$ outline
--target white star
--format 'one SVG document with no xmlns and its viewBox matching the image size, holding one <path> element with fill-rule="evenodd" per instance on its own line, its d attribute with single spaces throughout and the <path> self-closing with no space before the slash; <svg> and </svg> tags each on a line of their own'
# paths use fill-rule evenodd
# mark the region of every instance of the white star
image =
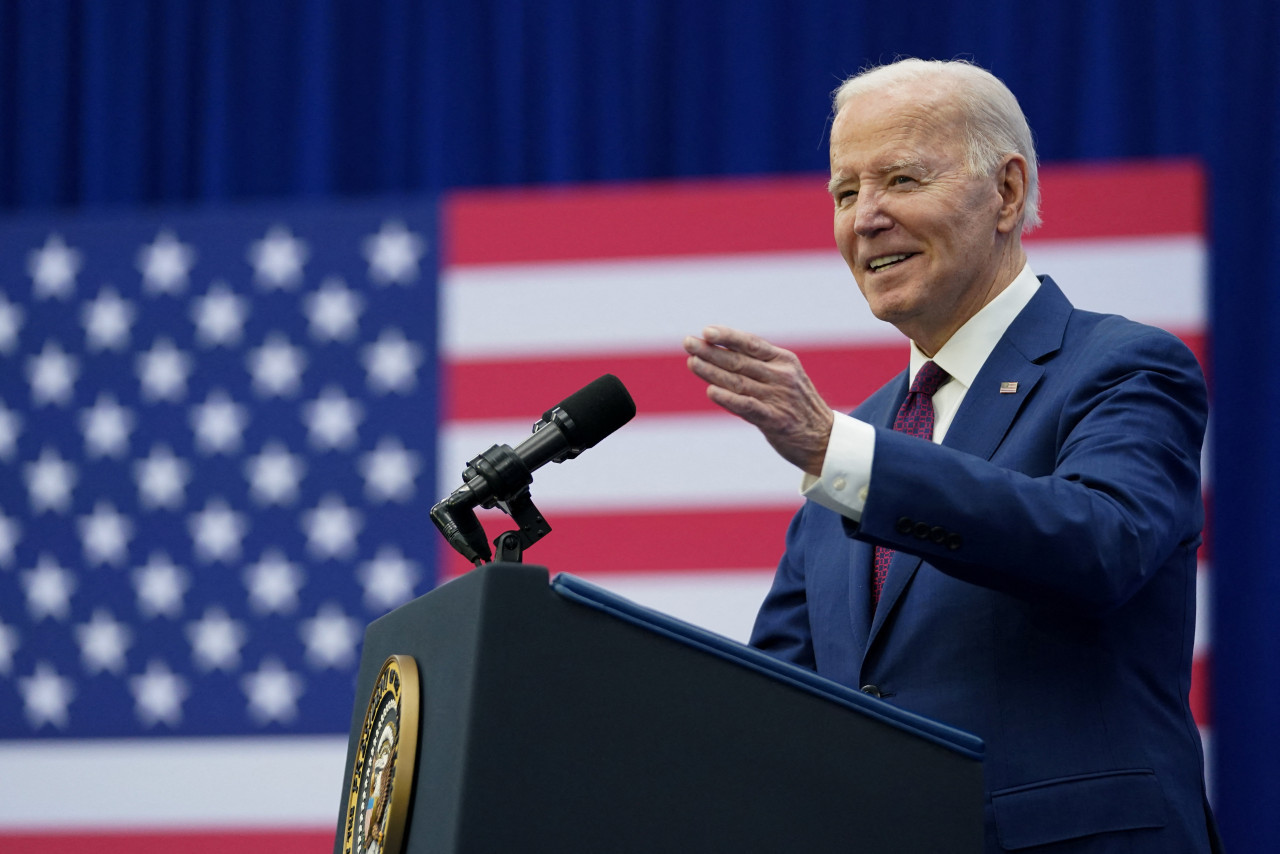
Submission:
<svg viewBox="0 0 1280 854">
<path fill-rule="evenodd" d="M 34 282 L 33 295 L 36 299 L 56 298 L 65 299 L 71 295 L 75 286 L 75 279 L 82 266 L 82 255 L 79 250 L 67 246 L 60 234 L 49 234 L 43 247 L 29 252 L 27 258 L 27 269 Z"/>
<path fill-rule="evenodd" d="M 22 419 L 18 413 L 10 410 L 0 400 L 0 457 L 7 460 L 12 459 L 17 449 L 17 438 L 21 431 Z"/>
<path fill-rule="evenodd" d="M 136 356 L 136 371 L 141 384 L 142 396 L 149 401 L 166 400 L 172 402 L 180 402 L 187 394 L 187 381 L 193 367 L 193 361 L 190 355 L 178 349 L 169 337 L 162 337 L 155 340 L 150 349 Z"/>
<path fill-rule="evenodd" d="M 186 630 L 196 665 L 202 671 L 222 670 L 231 673 L 239 667 L 241 649 L 248 636 L 242 624 L 231 619 L 221 607 L 208 607 L 200 620 L 189 623 Z"/>
<path fill-rule="evenodd" d="M 46 341 L 39 355 L 27 358 L 27 374 L 31 387 L 33 402 L 38 406 L 52 403 L 64 405 L 71 400 L 75 383 L 79 373 L 79 366 L 76 358 L 66 353 L 56 341 Z"/>
<path fill-rule="evenodd" d="M 22 581 L 27 597 L 27 608 L 33 622 L 41 619 L 50 618 L 61 621 L 69 617 L 71 596 L 76 586 L 74 576 L 58 564 L 54 557 L 46 553 L 41 553 L 35 568 L 23 573 Z"/>
<path fill-rule="evenodd" d="M 126 561 L 128 554 L 128 543 L 133 534 L 133 525 L 128 517 L 118 512 L 110 502 L 99 500 L 91 514 L 79 518 L 79 525 L 86 561 L 92 564 L 109 564 L 118 566 Z"/>
<path fill-rule="evenodd" d="M 296 500 L 299 484 L 306 471 L 306 464 L 302 456 L 291 454 L 283 444 L 277 441 L 271 441 L 266 444 L 260 454 L 247 458 L 244 469 L 245 475 L 250 482 L 252 498 L 261 505 L 288 505 Z"/>
<path fill-rule="evenodd" d="M 16 545 L 21 538 L 22 529 L 17 519 L 8 516 L 0 509 L 0 566 L 7 566 L 13 563 Z"/>
<path fill-rule="evenodd" d="M 261 397 L 289 396 L 297 393 L 306 363 L 305 355 L 302 350 L 291 345 L 287 338 L 279 333 L 271 333 L 261 347 L 249 351 L 246 358 L 247 366 L 252 376 L 254 388 Z"/>
<path fill-rule="evenodd" d="M 242 439 L 242 433 L 247 425 L 248 417 L 247 408 L 234 401 L 221 389 L 210 392 L 204 403 L 192 406 L 190 417 L 195 434 L 196 446 L 203 454 L 233 453 L 239 450 Z"/>
<path fill-rule="evenodd" d="M 423 350 L 421 346 L 406 339 L 399 329 L 392 328 L 382 332 L 377 341 L 362 348 L 361 359 L 367 371 L 369 388 L 377 394 L 392 392 L 405 393 L 412 390 L 416 384 L 416 372 L 423 359 Z"/>
<path fill-rule="evenodd" d="M 367 609 L 376 612 L 388 611 L 403 604 L 413 598 L 415 585 L 420 576 L 418 564 L 406 559 L 398 547 L 392 546 L 382 546 L 374 559 L 360 565 L 356 574 L 364 590 L 363 600 Z"/>
<path fill-rule="evenodd" d="M 144 289 L 151 294 L 179 294 L 186 290 L 189 273 L 195 262 L 196 252 L 191 246 L 180 242 L 170 230 L 162 229 L 151 244 L 143 246 L 136 255 L 137 268 L 143 276 Z"/>
<path fill-rule="evenodd" d="M 13 352 L 18 343 L 20 331 L 23 325 L 25 316 L 21 305 L 9 301 L 4 293 L 0 293 L 0 352 L 9 353 Z"/>
<path fill-rule="evenodd" d="M 303 418 L 307 425 L 310 444 L 317 450 L 349 448 L 356 440 L 357 425 L 363 420 L 363 409 L 359 402 L 346 396 L 342 389 L 336 386 L 327 386 L 316 400 L 302 405 Z"/>
<path fill-rule="evenodd" d="M 32 511 L 38 513 L 50 510 L 61 513 L 69 508 L 71 501 L 71 494 L 77 479 L 76 467 L 60 457 L 55 449 L 45 446 L 36 462 L 25 464 L 24 471 L 26 477 Z"/>
<path fill-rule="evenodd" d="M 364 302 L 359 294 L 349 289 L 341 278 L 334 276 L 324 280 L 318 291 L 306 296 L 303 301 L 305 312 L 309 320 L 310 335 L 319 342 L 348 340 L 355 334 L 359 315 L 363 312 Z"/>
<path fill-rule="evenodd" d="M 216 281 L 210 286 L 209 293 L 192 301 L 191 317 L 196 326 L 196 340 L 205 347 L 222 345 L 233 346 L 239 343 L 249 310 L 249 301 L 231 290 L 224 281 Z"/>
<path fill-rule="evenodd" d="M 20 645 L 20 636 L 17 630 L 0 622 L 0 674 L 8 675 L 12 673 L 14 653 Z"/>
<path fill-rule="evenodd" d="M 142 506 L 152 509 L 160 508 L 177 509 L 182 505 L 185 497 L 184 491 L 191 478 L 190 465 L 184 460 L 174 455 L 167 445 L 157 445 L 152 448 L 148 456 L 134 463 L 134 473 Z"/>
<path fill-rule="evenodd" d="M 86 348 L 91 351 L 124 349 L 129 342 L 131 329 L 136 313 L 132 303 L 123 299 L 114 288 L 107 286 L 102 288 L 94 299 L 85 303 L 80 315 L 86 332 Z"/>
<path fill-rule="evenodd" d="M 279 660 L 273 657 L 264 660 L 257 671 L 245 675 L 241 681 L 242 689 L 249 698 L 248 713 L 260 726 L 276 721 L 287 724 L 297 716 L 297 702 L 304 689 L 304 683 L 301 677 L 287 670 Z"/>
<path fill-rule="evenodd" d="M 94 611 L 90 622 L 76 626 L 75 631 L 81 650 L 82 661 L 86 671 L 91 674 L 106 672 L 122 674 L 126 665 L 126 652 L 132 641 L 132 634 L 127 625 L 116 620 L 109 611 L 99 608 Z"/>
<path fill-rule="evenodd" d="M 390 501 L 405 502 L 412 498 L 415 492 L 415 479 L 422 466 L 420 455 L 405 448 L 398 438 L 385 437 L 379 441 L 375 450 L 362 456 L 359 465 L 360 471 L 365 480 L 365 494 L 374 504 Z"/>
<path fill-rule="evenodd" d="M 224 500 L 216 498 L 206 503 L 205 508 L 189 517 L 188 525 L 197 558 L 203 562 L 229 562 L 238 558 L 241 550 L 241 543 L 247 531 L 247 523 L 245 515 L 232 510 Z"/>
<path fill-rule="evenodd" d="M 358 511 L 347 506 L 338 494 L 329 494 L 324 497 L 316 508 L 302 513 L 302 529 L 307 538 L 307 546 L 310 553 L 318 559 L 345 558 L 355 551 L 357 536 L 363 525 L 363 517 Z"/>
<path fill-rule="evenodd" d="M 406 284 L 413 282 L 419 277 L 419 262 L 426 249 L 426 241 L 418 234 L 408 231 L 401 221 L 391 220 L 383 223 L 378 233 L 365 238 L 363 242 L 363 254 L 370 264 L 369 275 L 372 280 L 383 285 L 391 283 Z"/>
<path fill-rule="evenodd" d="M 315 618 L 300 621 L 299 633 L 306 647 L 306 657 L 311 666 L 317 669 L 346 667 L 354 663 L 356 650 L 362 635 L 362 625 L 346 615 L 340 607 L 332 602 L 321 606 Z"/>
<path fill-rule="evenodd" d="M 135 700 L 135 710 L 139 720 L 148 728 L 162 722 L 173 728 L 180 725 L 182 717 L 182 704 L 190 694 L 186 680 L 172 671 L 165 663 L 152 659 L 148 664 L 145 673 L 129 678 L 130 688 Z"/>
<path fill-rule="evenodd" d="M 25 714 L 31 727 L 37 729 L 46 724 L 65 729 L 69 719 L 68 708 L 75 694 L 72 680 L 59 675 L 53 665 L 46 661 L 41 661 L 36 664 L 33 676 L 18 678 L 19 690 L 23 697 Z"/>
<path fill-rule="evenodd" d="M 298 602 L 298 591 L 304 582 L 304 575 L 296 565 L 289 562 L 279 549 L 268 549 L 258 562 L 246 568 L 243 578 L 249 591 L 249 602 L 254 611 L 260 614 L 274 613 L 285 614 L 296 609 Z"/>
<path fill-rule="evenodd" d="M 255 270 L 254 279 L 266 290 L 290 290 L 302 280 L 302 269 L 309 257 L 309 249 L 307 243 L 294 237 L 286 226 L 278 225 L 271 227 L 264 239 L 252 242 L 247 258 Z"/>
<path fill-rule="evenodd" d="M 164 552 L 157 552 L 152 554 L 146 565 L 134 571 L 133 577 L 140 613 L 149 618 L 160 616 L 175 618 L 181 613 L 183 596 L 190 585 L 186 573 L 174 564 Z"/>
<path fill-rule="evenodd" d="M 129 437 L 135 423 L 132 411 L 119 405 L 112 394 L 101 393 L 92 407 L 83 411 L 80 420 L 85 439 L 86 453 L 88 457 L 121 457 L 128 451 Z"/>
</svg>

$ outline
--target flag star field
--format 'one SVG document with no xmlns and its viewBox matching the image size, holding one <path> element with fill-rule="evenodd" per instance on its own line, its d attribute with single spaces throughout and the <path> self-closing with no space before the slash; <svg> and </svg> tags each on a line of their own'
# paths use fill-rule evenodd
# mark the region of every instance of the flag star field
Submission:
<svg viewBox="0 0 1280 854">
<path fill-rule="evenodd" d="M 0 739 L 45 739 L 345 732 L 365 624 L 433 586 L 436 536 L 426 517 L 435 481 L 435 209 L 423 203 L 394 209 L 381 205 L 315 212 L 297 209 L 0 224 L 0 674 Z"/>
</svg>

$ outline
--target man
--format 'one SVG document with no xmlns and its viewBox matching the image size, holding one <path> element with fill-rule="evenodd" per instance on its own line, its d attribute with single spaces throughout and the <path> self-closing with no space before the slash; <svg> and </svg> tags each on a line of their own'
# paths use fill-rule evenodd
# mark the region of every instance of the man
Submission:
<svg viewBox="0 0 1280 854">
<path fill-rule="evenodd" d="M 774 583 L 757 619 L 752 644 L 905 708 L 973 732 L 984 739 L 986 851 L 1208 852 L 1212 822 L 1204 799 L 1201 745 L 1188 702 L 1195 613 L 1196 554 L 1203 522 L 1198 463 L 1208 409 L 1203 377 L 1193 355 L 1170 334 L 1120 318 L 1075 310 L 1050 278 L 1038 279 L 1027 265 L 1020 234 L 1039 220 L 1036 160 L 1027 123 L 1012 93 L 996 77 L 967 63 L 905 60 L 855 76 L 837 90 L 829 153 L 836 243 L 875 316 L 892 324 L 911 340 L 910 368 L 847 416 L 830 411 L 792 354 L 745 332 L 714 326 L 685 342 L 691 371 L 707 382 L 710 400 L 757 426 L 779 454 L 803 470 L 806 502 L 793 521 Z"/>
</svg>

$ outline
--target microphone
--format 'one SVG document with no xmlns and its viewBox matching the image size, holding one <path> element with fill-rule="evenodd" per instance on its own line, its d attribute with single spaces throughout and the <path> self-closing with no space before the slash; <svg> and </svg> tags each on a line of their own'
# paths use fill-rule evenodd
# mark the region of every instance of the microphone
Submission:
<svg viewBox="0 0 1280 854">
<path fill-rule="evenodd" d="M 533 428 L 533 434 L 514 449 L 507 445 L 496 445 L 470 461 L 463 473 L 464 484 L 430 510 L 431 518 L 453 548 L 476 565 L 491 560 L 492 555 L 483 530 L 474 513 L 474 507 L 492 508 L 520 495 L 532 481 L 532 472 L 549 462 L 559 463 L 576 457 L 628 422 L 637 413 L 634 402 L 621 380 L 606 373 L 545 412 Z"/>
</svg>

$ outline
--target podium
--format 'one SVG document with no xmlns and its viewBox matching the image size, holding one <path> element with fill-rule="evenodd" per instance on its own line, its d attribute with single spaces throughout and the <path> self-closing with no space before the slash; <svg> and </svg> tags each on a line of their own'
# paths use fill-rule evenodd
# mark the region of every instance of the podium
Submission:
<svg viewBox="0 0 1280 854">
<path fill-rule="evenodd" d="M 389 655 L 411 656 L 421 677 L 415 779 L 404 825 L 403 851 L 411 854 L 481 852 L 929 852 L 980 852 L 983 844 L 982 741 L 973 736 L 896 708 L 713 633 L 637 605 L 576 578 L 560 575 L 550 584 L 545 567 L 493 563 L 458 578 L 370 624 L 365 635 L 335 852 L 342 852 L 352 770 L 369 696 Z"/>
</svg>

